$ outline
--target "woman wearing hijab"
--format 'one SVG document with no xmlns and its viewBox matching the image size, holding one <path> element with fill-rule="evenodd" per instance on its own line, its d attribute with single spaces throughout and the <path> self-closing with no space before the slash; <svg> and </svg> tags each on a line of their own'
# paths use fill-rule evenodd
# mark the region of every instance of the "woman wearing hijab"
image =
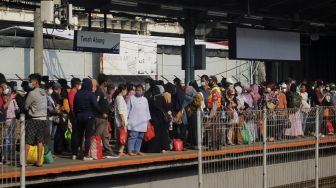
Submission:
<svg viewBox="0 0 336 188">
<path fill-rule="evenodd" d="M 165 102 L 166 101 L 162 95 L 164 91 L 161 87 L 155 86 L 154 86 L 149 89 L 151 96 L 147 95 L 148 98 L 151 121 L 154 127 L 155 133 L 155 137 L 151 140 L 147 142 L 145 147 L 145 151 L 149 153 L 157 153 L 164 152 L 170 149 L 169 131 L 170 121 L 168 114 L 169 110 L 170 112 L 169 106 L 170 105 Z"/>
<path fill-rule="evenodd" d="M 300 113 L 300 107 L 302 103 L 302 99 L 298 93 L 296 91 L 297 88 L 295 84 L 293 84 L 290 86 L 290 90 L 287 94 L 287 98 L 289 111 L 289 120 L 291 124 L 291 128 L 285 130 L 285 134 L 286 136 L 290 136 L 299 137 L 299 136 L 303 137 L 304 135 L 302 127 L 302 125 Z"/>
</svg>

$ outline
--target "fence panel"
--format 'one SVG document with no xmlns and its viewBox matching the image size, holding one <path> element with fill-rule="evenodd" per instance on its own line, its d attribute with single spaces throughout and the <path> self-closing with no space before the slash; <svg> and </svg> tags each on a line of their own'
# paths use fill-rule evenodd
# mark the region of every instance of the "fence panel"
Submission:
<svg viewBox="0 0 336 188">
<path fill-rule="evenodd" d="M 293 109 L 269 111 L 266 112 L 267 140 L 267 182 L 266 180 L 267 187 L 275 187 L 279 186 L 286 187 L 303 187 L 295 183 L 313 180 L 315 177 L 315 165 L 314 161 L 315 155 L 315 138 L 312 134 L 315 130 L 316 109 L 312 108 L 304 112 L 299 109 Z"/>
<path fill-rule="evenodd" d="M 319 150 L 318 168 L 319 167 L 318 173 L 320 181 L 319 182 L 320 187 L 335 187 L 336 171 L 336 146 L 333 144 L 336 140 L 335 134 L 336 116 L 335 117 L 336 111 L 336 107 L 320 107 L 319 124 L 320 135 L 319 136 L 320 139 Z"/>
<path fill-rule="evenodd" d="M 231 112 L 220 111 L 213 118 L 206 114 L 202 117 L 203 139 L 203 174 L 204 187 L 208 188 L 225 187 L 262 187 L 262 145 L 259 127 L 262 120 L 262 111 L 251 111 L 253 110 L 240 113 L 235 111 Z"/>
<path fill-rule="evenodd" d="M 202 157 L 203 187 L 207 188 L 224 187 L 228 188 L 237 187 L 319 187 L 314 183 L 319 181 L 320 187 L 334 187 L 336 176 L 336 137 L 334 137 L 336 121 L 336 107 L 315 107 L 307 109 L 293 109 L 269 111 L 263 110 L 255 111 L 233 112 L 220 111 L 214 117 L 210 117 L 209 114 L 203 114 L 202 119 L 202 133 L 203 159 Z"/>
<path fill-rule="evenodd" d="M 0 123 L 0 131 L 1 135 L 0 140 L 1 140 L 0 147 L 0 158 L 1 174 L 0 176 L 1 180 L 0 187 L 8 187 L 19 186 L 20 181 L 20 177 L 13 174 L 19 173 L 21 168 L 20 167 L 20 145 L 21 125 L 20 121 L 14 119 L 10 119 Z"/>
</svg>

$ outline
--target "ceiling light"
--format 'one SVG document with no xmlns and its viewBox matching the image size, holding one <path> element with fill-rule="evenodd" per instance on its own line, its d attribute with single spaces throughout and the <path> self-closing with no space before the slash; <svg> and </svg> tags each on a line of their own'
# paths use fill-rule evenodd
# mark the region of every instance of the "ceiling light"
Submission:
<svg viewBox="0 0 336 188">
<path fill-rule="evenodd" d="M 184 9 L 181 7 L 175 6 L 161 5 L 160 8 L 163 9 L 170 10 L 181 11 Z"/>
<path fill-rule="evenodd" d="M 111 0 L 111 3 L 114 4 L 124 6 L 129 6 L 134 7 L 138 6 L 138 3 L 137 2 L 133 2 L 120 0 Z"/>
<path fill-rule="evenodd" d="M 320 27 L 325 27 L 325 25 L 326 24 L 322 23 L 311 22 L 310 24 L 311 26 Z"/>
<path fill-rule="evenodd" d="M 228 14 L 225 12 L 219 12 L 213 11 L 209 11 L 206 13 L 210 16 L 214 16 L 227 17 Z"/>
</svg>

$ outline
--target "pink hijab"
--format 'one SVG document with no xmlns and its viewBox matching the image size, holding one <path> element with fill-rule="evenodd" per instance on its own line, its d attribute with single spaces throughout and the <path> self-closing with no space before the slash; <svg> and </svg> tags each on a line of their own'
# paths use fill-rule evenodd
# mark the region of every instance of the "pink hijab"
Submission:
<svg viewBox="0 0 336 188">
<path fill-rule="evenodd" d="M 253 84 L 252 87 L 252 91 L 254 94 L 256 98 L 256 100 L 258 103 L 261 98 L 260 94 L 259 93 L 259 88 L 257 84 Z"/>
</svg>

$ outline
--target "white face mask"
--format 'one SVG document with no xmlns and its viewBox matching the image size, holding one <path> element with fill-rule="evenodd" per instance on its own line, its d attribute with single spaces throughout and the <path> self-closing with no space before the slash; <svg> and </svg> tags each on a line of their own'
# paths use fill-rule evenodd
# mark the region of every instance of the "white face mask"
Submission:
<svg viewBox="0 0 336 188">
<path fill-rule="evenodd" d="M 287 89 L 282 89 L 282 90 L 285 94 L 287 91 Z"/>
<path fill-rule="evenodd" d="M 9 88 L 6 88 L 3 92 L 4 95 L 8 95 L 9 93 Z"/>
<path fill-rule="evenodd" d="M 271 92 L 271 88 L 267 88 L 267 92 Z"/>
<path fill-rule="evenodd" d="M 81 85 L 79 85 L 78 90 L 81 90 Z"/>
<path fill-rule="evenodd" d="M 205 82 L 201 82 L 201 86 L 205 86 Z"/>
<path fill-rule="evenodd" d="M 145 91 L 148 91 L 150 87 L 150 85 L 151 84 L 147 83 L 145 85 Z"/>
<path fill-rule="evenodd" d="M 53 92 L 53 90 L 51 89 L 50 90 L 49 88 L 48 93 L 50 96 Z"/>
<path fill-rule="evenodd" d="M 33 86 L 32 83 L 30 83 L 28 84 L 29 88 L 31 88 L 32 90 Z"/>
</svg>

